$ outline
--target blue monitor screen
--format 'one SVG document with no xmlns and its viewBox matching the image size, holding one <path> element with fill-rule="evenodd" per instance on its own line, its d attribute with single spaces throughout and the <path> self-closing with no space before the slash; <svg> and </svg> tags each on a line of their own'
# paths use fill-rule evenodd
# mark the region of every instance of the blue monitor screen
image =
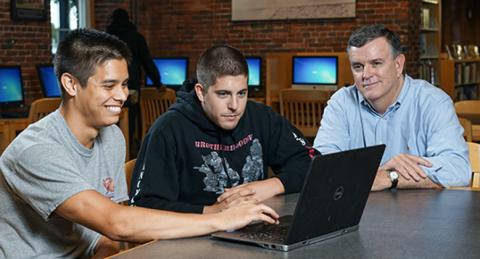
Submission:
<svg viewBox="0 0 480 259">
<path fill-rule="evenodd" d="M 183 82 L 187 79 L 188 63 L 188 58 L 183 57 L 179 58 L 153 58 L 154 62 L 158 69 L 161 77 L 162 84 L 169 86 L 182 86 Z M 146 77 L 146 85 L 149 86 L 154 85 L 150 78 Z"/>
<path fill-rule="evenodd" d="M 56 77 L 54 70 L 53 65 L 38 65 L 37 68 L 38 74 L 41 82 L 43 93 L 45 97 L 60 97 L 61 95 L 61 90 Z"/>
<path fill-rule="evenodd" d="M 261 86 L 261 77 L 262 61 L 260 57 L 247 57 L 246 59 L 248 66 L 249 73 L 248 74 L 248 84 L 250 87 L 257 88 Z"/>
<path fill-rule="evenodd" d="M 0 103 L 6 104 L 11 103 L 23 103 L 23 86 L 20 67 L 0 67 Z"/>
<path fill-rule="evenodd" d="M 320 85 L 336 85 L 338 77 L 338 58 L 334 56 L 294 56 L 292 60 L 292 78 L 293 84 Z"/>
</svg>

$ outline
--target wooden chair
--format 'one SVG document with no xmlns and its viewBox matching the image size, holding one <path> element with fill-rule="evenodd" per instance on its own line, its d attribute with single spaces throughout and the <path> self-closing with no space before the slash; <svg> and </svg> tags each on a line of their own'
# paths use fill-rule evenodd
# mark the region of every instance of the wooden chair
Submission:
<svg viewBox="0 0 480 259">
<path fill-rule="evenodd" d="M 458 116 L 467 119 L 471 121 L 472 127 L 472 140 L 475 141 L 480 141 L 480 100 L 464 100 L 466 101 L 461 101 L 455 102 L 455 109 Z"/>
<path fill-rule="evenodd" d="M 472 124 L 470 120 L 463 118 L 460 117 L 458 118 L 461 125 L 464 129 L 464 134 L 463 134 L 466 141 L 471 142 L 472 142 Z"/>
<path fill-rule="evenodd" d="M 304 134 L 305 137 L 310 138 L 315 137 L 319 127 L 323 111 L 332 92 L 319 90 L 291 89 L 284 89 L 280 90 L 280 113 Z"/>
<path fill-rule="evenodd" d="M 162 93 L 155 88 L 142 88 L 141 91 L 140 103 L 141 121 L 141 138 L 143 139 L 148 130 L 153 123 L 162 113 L 166 112 L 171 105 L 175 102 L 176 95 L 174 90 L 167 88 Z"/>
<path fill-rule="evenodd" d="M 122 133 L 124 136 L 126 148 L 126 152 L 125 161 L 128 161 L 129 159 L 130 152 L 129 151 L 130 144 L 129 137 L 129 122 L 128 124 L 129 117 L 128 115 L 129 111 L 127 107 L 123 107 L 120 114 L 119 120 L 117 124 L 122 132 Z"/>
<path fill-rule="evenodd" d="M 473 175 L 472 176 L 472 182 L 471 187 L 480 187 L 480 144 L 471 142 L 466 142 L 468 143 L 469 151 L 469 157 L 471 165 Z"/>
<path fill-rule="evenodd" d="M 54 111 L 60 106 L 61 102 L 61 98 L 42 98 L 36 100 L 32 103 L 30 107 L 27 122 L 28 120 L 28 124 L 35 122 L 44 117 L 50 113 Z"/>
<path fill-rule="evenodd" d="M 124 167 L 126 180 L 127 184 L 127 188 L 129 194 L 130 193 L 130 189 L 131 181 L 132 176 L 136 161 L 136 159 L 132 159 L 125 163 Z"/>
</svg>

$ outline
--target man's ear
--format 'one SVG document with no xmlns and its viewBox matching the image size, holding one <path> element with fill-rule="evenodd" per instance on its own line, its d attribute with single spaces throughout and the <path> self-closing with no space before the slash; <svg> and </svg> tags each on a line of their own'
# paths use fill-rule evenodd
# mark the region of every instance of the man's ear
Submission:
<svg viewBox="0 0 480 259">
<path fill-rule="evenodd" d="M 204 101 L 204 88 L 201 84 L 197 83 L 194 87 L 194 89 L 196 93 L 197 97 L 202 104 Z"/>
<path fill-rule="evenodd" d="M 67 94 L 71 96 L 76 96 L 78 89 L 78 87 L 80 87 L 79 83 L 74 76 L 68 73 L 63 73 L 60 78 L 61 84 Z"/>
<path fill-rule="evenodd" d="M 400 54 L 395 58 L 394 63 L 395 61 L 395 65 L 397 72 L 397 76 L 401 76 L 403 73 L 405 62 L 405 56 L 404 54 Z"/>
</svg>

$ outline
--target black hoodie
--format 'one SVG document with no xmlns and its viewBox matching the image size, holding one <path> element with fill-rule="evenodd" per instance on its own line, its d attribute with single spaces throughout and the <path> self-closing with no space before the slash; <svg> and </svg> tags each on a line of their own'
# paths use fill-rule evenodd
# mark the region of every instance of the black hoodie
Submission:
<svg viewBox="0 0 480 259">
<path fill-rule="evenodd" d="M 271 110 L 268 106 L 248 100 L 245 111 L 236 128 L 229 131 L 223 130 L 209 120 L 203 110 L 194 91 L 188 92 L 178 92 L 176 103 L 153 124 L 145 138 L 138 156 L 132 179 L 130 198 L 132 205 L 173 211 L 202 213 L 204 205 L 213 205 L 218 197 L 227 188 L 249 182 L 267 178 L 268 166 L 272 168 L 284 186 L 286 194 L 300 191 L 312 156 L 315 151 L 307 146 L 302 134 L 285 119 Z"/>
<path fill-rule="evenodd" d="M 128 67 L 129 75 L 129 88 L 138 91 L 140 90 L 140 85 L 141 67 L 143 66 L 147 75 L 151 78 L 155 86 L 161 86 L 161 80 L 160 75 L 151 57 L 145 38 L 137 31 L 136 26 L 127 20 L 115 20 L 107 29 L 107 33 L 117 36 L 121 40 L 125 42 L 129 48 L 132 54 L 132 60 Z"/>
</svg>

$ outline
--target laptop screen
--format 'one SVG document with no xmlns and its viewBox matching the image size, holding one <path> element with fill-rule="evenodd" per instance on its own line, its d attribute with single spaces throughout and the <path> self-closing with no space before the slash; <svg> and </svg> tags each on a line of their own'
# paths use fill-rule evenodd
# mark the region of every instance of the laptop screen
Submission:
<svg viewBox="0 0 480 259">
<path fill-rule="evenodd" d="M 37 70 L 39 78 L 41 83 L 43 94 L 46 97 L 51 98 L 55 97 L 59 97 L 61 96 L 61 92 L 59 84 L 54 71 L 53 65 L 49 64 L 44 64 L 46 65 L 37 65 Z"/>
<path fill-rule="evenodd" d="M 24 102 L 24 92 L 22 79 L 20 66 L 2 66 L 0 69 L 0 104 L 5 105 L 16 105 L 14 104 L 22 105 Z"/>
</svg>

